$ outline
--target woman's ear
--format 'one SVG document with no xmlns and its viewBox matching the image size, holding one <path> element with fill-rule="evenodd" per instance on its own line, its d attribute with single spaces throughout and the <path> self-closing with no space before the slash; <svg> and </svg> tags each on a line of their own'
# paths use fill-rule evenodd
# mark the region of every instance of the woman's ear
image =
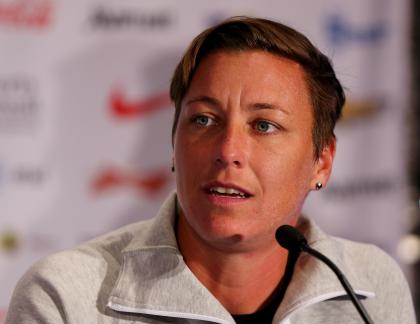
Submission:
<svg viewBox="0 0 420 324">
<path fill-rule="evenodd" d="M 311 184 L 311 189 L 318 190 L 326 186 L 332 171 L 332 168 L 336 150 L 336 140 L 334 137 L 327 146 L 324 147 L 317 161 L 315 161 L 314 173 Z"/>
</svg>

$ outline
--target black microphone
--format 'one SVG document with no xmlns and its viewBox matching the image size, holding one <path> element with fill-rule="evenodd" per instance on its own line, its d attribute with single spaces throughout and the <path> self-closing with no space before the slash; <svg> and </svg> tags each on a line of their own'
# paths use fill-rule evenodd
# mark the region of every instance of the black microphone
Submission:
<svg viewBox="0 0 420 324">
<path fill-rule="evenodd" d="M 295 228 L 289 225 L 282 225 L 276 231 L 275 236 L 278 243 L 284 248 L 292 252 L 298 252 L 303 251 L 315 257 L 325 263 L 336 275 L 365 323 L 369 324 L 373 324 L 372 320 L 364 307 L 356 296 L 354 291 L 350 284 L 344 275 L 332 261 L 324 255 L 308 246 L 306 238 Z"/>
</svg>

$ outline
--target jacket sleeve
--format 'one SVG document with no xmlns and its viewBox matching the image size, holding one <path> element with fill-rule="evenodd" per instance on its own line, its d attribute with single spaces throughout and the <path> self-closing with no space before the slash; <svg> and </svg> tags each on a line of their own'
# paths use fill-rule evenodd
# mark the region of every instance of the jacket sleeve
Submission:
<svg viewBox="0 0 420 324">
<path fill-rule="evenodd" d="M 32 267 L 21 279 L 16 286 L 6 317 L 5 324 L 27 324 L 31 323 L 44 324 L 58 324 L 66 322 L 65 317 L 66 317 L 61 297 L 53 283 L 49 281 L 45 275 L 45 270 L 42 262 Z"/>
<path fill-rule="evenodd" d="M 377 273 L 373 274 L 377 281 L 376 293 L 377 291 L 376 306 L 374 310 L 372 308 L 372 314 L 378 316 L 373 316 L 374 323 L 388 323 L 411 324 L 415 324 L 416 321 L 413 302 L 409 286 L 403 273 L 395 261 L 381 250 L 377 249 L 376 257 L 371 261 L 376 264 Z"/>
<path fill-rule="evenodd" d="M 98 248 L 93 249 L 89 247 L 72 249 L 50 255 L 39 261 L 22 277 L 15 288 L 6 318 L 5 324 L 43 324 L 98 323 L 98 317 L 105 316 L 109 293 L 119 273 L 119 263 L 105 251 L 97 252 Z"/>
<path fill-rule="evenodd" d="M 410 289 L 408 284 L 401 270 L 398 267 L 397 277 L 395 281 L 398 285 L 398 288 L 395 289 L 396 297 L 397 301 L 398 301 L 394 307 L 399 310 L 399 323 L 404 324 L 416 324 L 416 320 L 415 316 L 414 305 Z M 398 303 L 400 303 L 401 307 L 397 307 Z"/>
</svg>

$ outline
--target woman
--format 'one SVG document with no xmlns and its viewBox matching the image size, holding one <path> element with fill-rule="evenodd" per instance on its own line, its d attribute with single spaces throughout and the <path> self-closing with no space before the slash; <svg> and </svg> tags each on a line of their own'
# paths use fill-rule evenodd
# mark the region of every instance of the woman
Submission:
<svg viewBox="0 0 420 324">
<path fill-rule="evenodd" d="M 312 221 L 301 216 L 302 205 L 310 191 L 319 190 L 326 185 L 332 169 L 336 143 L 333 131 L 345 101 L 343 91 L 327 58 L 302 35 L 289 27 L 269 20 L 237 17 L 205 31 L 195 38 L 176 69 L 171 84 L 171 96 L 176 108 L 173 128 L 174 168 L 176 179 L 176 192 L 165 202 L 156 218 L 129 226 L 78 247 L 46 258 L 34 266 L 19 283 L 14 294 L 6 323 L 161 323 L 165 322 L 268 323 L 360 323 L 359 316 L 331 271 L 317 261 L 305 256 L 290 255 L 276 243 L 274 233 L 278 227 L 285 224 L 296 226 L 305 234 L 310 244 L 329 256 L 346 274 L 374 321 L 381 323 L 415 323 L 411 299 L 406 282 L 395 263 L 377 248 L 326 236 Z"/>
</svg>

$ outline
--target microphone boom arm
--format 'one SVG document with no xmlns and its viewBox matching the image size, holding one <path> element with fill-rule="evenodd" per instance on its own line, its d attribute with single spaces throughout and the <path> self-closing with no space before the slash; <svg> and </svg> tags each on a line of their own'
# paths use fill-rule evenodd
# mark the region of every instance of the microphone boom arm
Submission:
<svg viewBox="0 0 420 324">
<path fill-rule="evenodd" d="M 344 275 L 334 263 L 324 255 L 313 249 L 305 242 L 302 242 L 300 246 L 301 250 L 315 257 L 323 262 L 334 272 L 349 296 L 360 315 L 363 319 L 365 323 L 369 324 L 373 324 L 372 320 L 364 307 L 356 296 L 353 289 L 348 281 Z"/>
</svg>

